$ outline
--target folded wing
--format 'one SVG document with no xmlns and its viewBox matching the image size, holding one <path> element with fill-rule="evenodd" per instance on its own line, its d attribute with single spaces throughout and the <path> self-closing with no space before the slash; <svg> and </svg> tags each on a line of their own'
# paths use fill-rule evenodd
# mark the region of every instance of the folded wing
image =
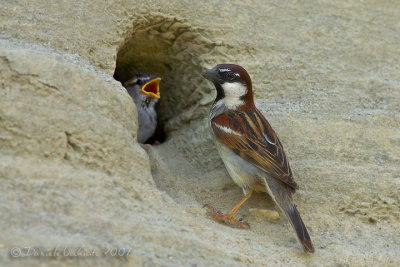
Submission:
<svg viewBox="0 0 400 267">
<path fill-rule="evenodd" d="M 293 193 L 298 187 L 294 180 L 287 158 L 284 152 L 283 147 L 274 131 L 268 122 L 259 111 L 256 109 L 251 111 L 246 111 L 230 110 L 215 117 L 211 123 L 212 129 L 219 141 L 223 142 L 227 146 L 235 153 L 253 164 L 268 174 L 280 180 L 288 185 Z"/>
</svg>

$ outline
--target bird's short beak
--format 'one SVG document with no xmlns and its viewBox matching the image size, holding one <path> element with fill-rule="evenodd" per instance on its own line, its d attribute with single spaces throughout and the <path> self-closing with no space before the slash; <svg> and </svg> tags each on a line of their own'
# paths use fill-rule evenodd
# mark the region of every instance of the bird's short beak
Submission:
<svg viewBox="0 0 400 267">
<path fill-rule="evenodd" d="M 156 99 L 160 98 L 159 85 L 161 78 L 158 77 L 151 80 L 144 85 L 143 85 L 142 89 L 142 93 L 151 98 L 155 98 Z"/>
<path fill-rule="evenodd" d="M 203 77 L 211 81 L 213 81 L 217 78 L 216 75 L 215 71 L 213 69 L 209 69 L 205 71 L 202 74 Z"/>
</svg>

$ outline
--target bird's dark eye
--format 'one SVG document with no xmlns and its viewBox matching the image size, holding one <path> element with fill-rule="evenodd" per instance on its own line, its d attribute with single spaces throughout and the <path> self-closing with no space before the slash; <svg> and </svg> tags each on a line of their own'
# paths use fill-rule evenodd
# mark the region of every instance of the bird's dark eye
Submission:
<svg viewBox="0 0 400 267">
<path fill-rule="evenodd" d="M 236 77 L 235 73 L 231 72 L 227 72 L 226 77 L 228 80 L 234 80 Z"/>
<path fill-rule="evenodd" d="M 141 79 L 137 79 L 136 83 L 139 85 L 142 85 L 143 81 Z"/>
</svg>

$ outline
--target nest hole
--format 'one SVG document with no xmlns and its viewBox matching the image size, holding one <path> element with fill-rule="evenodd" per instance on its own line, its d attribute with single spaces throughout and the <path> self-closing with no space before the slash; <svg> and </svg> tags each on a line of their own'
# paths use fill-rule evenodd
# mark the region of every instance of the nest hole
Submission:
<svg viewBox="0 0 400 267">
<path fill-rule="evenodd" d="M 157 130 L 149 142 L 164 142 L 172 131 L 177 130 L 182 125 L 199 116 L 197 110 L 200 100 L 210 91 L 204 92 L 208 88 L 200 74 L 203 68 L 202 56 L 213 48 L 213 44 L 202 35 L 202 30 L 193 27 L 185 21 L 172 17 L 159 16 L 136 22 L 117 53 L 116 66 L 114 78 L 123 84 L 138 72 L 148 72 L 162 78 L 160 85 L 160 99 L 156 107 L 158 118 Z"/>
</svg>

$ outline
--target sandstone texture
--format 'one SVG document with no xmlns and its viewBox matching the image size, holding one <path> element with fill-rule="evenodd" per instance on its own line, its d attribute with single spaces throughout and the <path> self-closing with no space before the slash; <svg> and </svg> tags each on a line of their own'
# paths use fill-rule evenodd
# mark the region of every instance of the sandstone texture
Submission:
<svg viewBox="0 0 400 267">
<path fill-rule="evenodd" d="M 0 265 L 17 266 L 119 265 L 129 266 L 400 266 L 400 3 L 396 1 L 140 1 L 80 1 L 6 0 L 0 2 L 0 240 Z M 211 140 L 206 117 L 215 95 L 213 86 L 201 77 L 200 72 L 219 63 L 235 63 L 244 66 L 252 77 L 256 103 L 278 134 L 286 150 L 296 181 L 300 187 L 294 198 L 315 244 L 316 254 L 304 255 L 285 216 L 274 213 L 275 205 L 266 194 L 255 194 L 236 214 L 250 223 L 251 229 L 232 228 L 209 219 L 202 207 L 206 202 L 226 212 L 242 197 L 242 192 L 229 177 Z M 147 71 L 161 76 L 161 101 L 158 106 L 160 124 L 166 132 L 166 141 L 158 145 L 141 145 L 136 142 L 137 116 L 133 102 L 121 84 L 135 71 Z M 39 251 L 59 251 L 58 256 L 24 257 L 24 248 L 35 248 Z M 66 248 L 85 255 L 93 251 L 94 257 L 65 257 L 60 251 Z M 112 249 L 129 252 L 120 257 L 110 255 Z M 21 248 L 21 254 L 14 258 L 11 252 L 12 248 Z"/>
</svg>

